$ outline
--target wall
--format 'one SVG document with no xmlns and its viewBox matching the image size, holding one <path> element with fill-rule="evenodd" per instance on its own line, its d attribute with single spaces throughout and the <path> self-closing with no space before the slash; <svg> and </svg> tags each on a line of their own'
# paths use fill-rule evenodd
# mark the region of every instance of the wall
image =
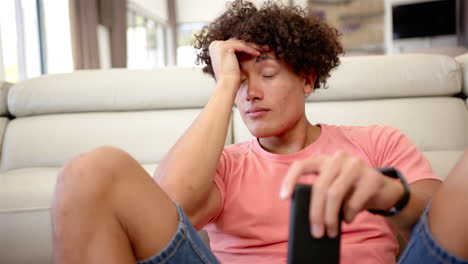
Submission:
<svg viewBox="0 0 468 264">
<path fill-rule="evenodd" d="M 384 18 L 384 5 L 383 0 L 354 0 L 352 1 L 334 4 L 326 4 L 318 2 L 309 1 L 308 7 L 311 12 L 321 17 L 329 24 L 337 29 L 342 35 L 340 40 L 345 50 L 347 55 L 372 54 L 382 54 L 384 51 L 384 34 L 383 30 Z"/>
<path fill-rule="evenodd" d="M 179 24 L 184 23 L 210 22 L 220 15 L 225 9 L 225 6 L 228 1 L 224 0 L 196 0 L 198 1 L 190 0 L 176 0 L 177 16 L 177 21 Z M 257 6 L 261 5 L 265 0 L 252 0 Z M 284 4 L 289 4 L 289 0 L 281 0 Z"/>
</svg>

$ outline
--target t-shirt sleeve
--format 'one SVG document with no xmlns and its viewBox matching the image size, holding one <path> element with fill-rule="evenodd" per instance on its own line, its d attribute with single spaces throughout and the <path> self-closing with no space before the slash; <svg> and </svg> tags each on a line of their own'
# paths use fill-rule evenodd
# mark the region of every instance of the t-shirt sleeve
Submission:
<svg viewBox="0 0 468 264">
<path fill-rule="evenodd" d="M 419 180 L 426 179 L 439 179 L 435 174 L 427 158 L 419 151 L 414 143 L 398 129 L 388 126 L 372 126 L 370 134 L 373 144 L 372 149 L 375 164 L 379 167 L 393 167 L 399 170 L 404 176 L 408 183 L 412 183 Z"/>
<path fill-rule="evenodd" d="M 220 207 L 218 211 L 212 219 L 210 219 L 209 223 L 210 223 L 214 222 L 221 213 L 224 206 L 224 202 L 225 198 L 226 188 L 224 179 L 229 165 L 228 158 L 228 154 L 226 150 L 223 150 L 223 151 L 218 162 L 218 167 L 217 165 L 216 173 L 214 178 L 214 182 L 219 191 L 221 203 Z"/>
</svg>

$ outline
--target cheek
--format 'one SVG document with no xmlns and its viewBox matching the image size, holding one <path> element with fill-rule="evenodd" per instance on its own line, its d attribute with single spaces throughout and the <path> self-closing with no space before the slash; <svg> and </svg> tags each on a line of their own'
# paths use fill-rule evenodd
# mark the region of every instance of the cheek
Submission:
<svg viewBox="0 0 468 264">
<path fill-rule="evenodd" d="M 239 89 L 236 94 L 235 98 L 234 103 L 238 108 L 239 106 L 240 101 L 241 103 L 240 89 Z"/>
<path fill-rule="evenodd" d="M 304 104 L 304 98 L 303 92 L 299 91 L 298 87 L 281 87 L 283 88 L 281 93 L 279 93 L 275 101 L 276 101 L 277 106 L 281 109 L 282 113 L 283 111 L 287 113 L 294 112 L 296 112 L 296 109 L 300 109 L 302 107 L 300 106 Z"/>
<path fill-rule="evenodd" d="M 246 95 L 245 88 L 246 87 L 240 86 L 237 91 L 236 94 L 234 103 L 236 104 L 236 105 L 244 101 Z"/>
<path fill-rule="evenodd" d="M 304 115 L 305 107 L 304 96 L 296 91 L 290 90 L 289 94 L 286 94 L 277 100 L 278 111 L 279 117 L 286 126 L 286 123 L 298 121 L 296 120 L 300 118 Z"/>
</svg>

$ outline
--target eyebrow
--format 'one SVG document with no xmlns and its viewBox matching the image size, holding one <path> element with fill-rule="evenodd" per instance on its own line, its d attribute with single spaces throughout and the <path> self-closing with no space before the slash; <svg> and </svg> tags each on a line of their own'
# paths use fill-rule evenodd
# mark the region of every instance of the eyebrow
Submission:
<svg viewBox="0 0 468 264">
<path fill-rule="evenodd" d="M 263 54 L 263 55 L 256 57 L 255 63 L 261 62 L 261 61 L 269 59 L 273 60 L 275 59 L 267 55 Z"/>
</svg>

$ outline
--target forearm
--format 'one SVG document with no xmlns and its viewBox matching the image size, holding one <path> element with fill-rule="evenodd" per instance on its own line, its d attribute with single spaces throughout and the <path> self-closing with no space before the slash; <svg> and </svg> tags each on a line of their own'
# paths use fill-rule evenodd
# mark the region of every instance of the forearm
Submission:
<svg viewBox="0 0 468 264">
<path fill-rule="evenodd" d="M 197 204 L 196 198 L 203 199 L 213 185 L 213 179 L 219 159 L 224 146 L 229 125 L 230 118 L 235 95 L 234 82 L 218 82 L 214 93 L 203 110 L 184 134 L 171 149 L 160 164 L 155 174 L 156 179 L 172 198 L 178 200 L 178 202 L 190 201 L 189 207 Z M 195 193 L 197 193 L 197 197 L 191 197 Z"/>
<path fill-rule="evenodd" d="M 410 199 L 406 207 L 396 216 L 388 217 L 388 219 L 402 234 L 406 238 L 408 238 L 411 232 L 413 227 L 419 219 L 428 202 L 437 190 L 440 182 L 436 180 L 423 180 L 411 184 L 411 192 Z M 399 182 L 396 183 L 401 185 Z"/>
<path fill-rule="evenodd" d="M 412 192 L 410 200 L 407 206 L 396 216 L 388 217 L 388 219 L 401 233 L 406 240 L 409 236 L 413 227 L 417 222 L 425 207 L 429 199 L 426 196 L 419 193 Z"/>
</svg>

